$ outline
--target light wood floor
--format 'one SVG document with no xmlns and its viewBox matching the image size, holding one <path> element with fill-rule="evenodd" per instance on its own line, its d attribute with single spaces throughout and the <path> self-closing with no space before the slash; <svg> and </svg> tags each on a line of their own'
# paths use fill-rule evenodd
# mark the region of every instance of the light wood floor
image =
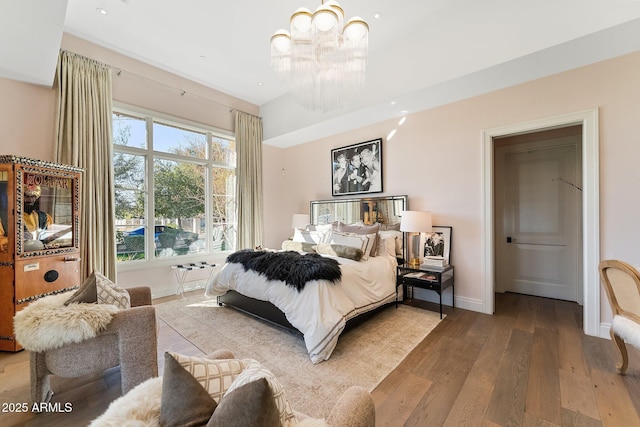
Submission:
<svg viewBox="0 0 640 427">
<path fill-rule="evenodd" d="M 514 294 L 499 294 L 496 298 L 496 315 L 490 316 L 459 309 L 445 308 L 447 317 L 372 393 L 375 402 L 378 426 L 607 426 L 617 427 L 640 426 L 640 352 L 632 348 L 627 376 L 620 376 L 615 371 L 617 356 L 611 341 L 586 336 L 581 332 L 582 310 L 577 304 Z M 53 402 L 71 403 L 72 412 L 43 414 L 6 412 L 8 403 L 29 403 L 29 359 L 27 352 L 0 353 L 0 426 L 83 426 L 102 413 L 119 394 L 120 383 L 118 367 L 103 374 L 75 379 L 52 379 Z M 166 349 L 193 355 L 202 355 L 200 351 L 164 323 L 159 322 L 159 365 Z M 416 301 L 414 305 L 436 310 L 433 304 Z"/>
</svg>

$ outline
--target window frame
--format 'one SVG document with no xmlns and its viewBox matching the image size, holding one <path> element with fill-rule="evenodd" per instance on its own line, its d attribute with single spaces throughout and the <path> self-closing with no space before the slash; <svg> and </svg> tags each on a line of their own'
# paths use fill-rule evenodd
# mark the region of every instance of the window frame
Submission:
<svg viewBox="0 0 640 427">
<path fill-rule="evenodd" d="M 119 153 L 143 157 L 144 165 L 145 188 L 141 191 L 145 194 L 145 205 L 144 209 L 145 223 L 145 259 L 118 261 L 117 266 L 119 271 L 135 270 L 141 268 L 160 265 L 170 265 L 217 258 L 224 259 L 233 249 L 218 251 L 213 251 L 213 226 L 211 222 L 213 197 L 213 186 L 211 182 L 212 172 L 214 168 L 230 169 L 237 173 L 237 164 L 222 162 L 213 160 L 212 151 L 212 142 L 215 137 L 225 139 L 235 143 L 235 133 L 183 119 L 174 117 L 158 112 L 114 102 L 112 109 L 112 113 L 127 115 L 145 121 L 146 135 L 146 148 L 119 145 L 112 140 L 112 157 Z M 205 228 L 206 250 L 201 253 L 167 257 L 157 257 L 154 250 L 154 232 L 148 231 L 156 225 L 154 191 L 154 163 L 155 159 L 160 159 L 203 166 L 205 171 Z M 199 158 L 161 151 L 153 150 L 153 127 L 154 123 L 176 127 L 206 135 L 206 158 Z M 227 195 L 235 199 L 236 195 L 234 190 L 234 194 Z M 235 217 L 237 230 L 237 210 Z M 238 246 L 236 241 L 233 246 Z"/>
</svg>

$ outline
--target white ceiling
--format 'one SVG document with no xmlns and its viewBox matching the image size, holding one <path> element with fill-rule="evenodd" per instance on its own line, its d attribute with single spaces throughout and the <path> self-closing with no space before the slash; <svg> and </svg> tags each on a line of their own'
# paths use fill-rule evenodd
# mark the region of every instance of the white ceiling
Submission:
<svg viewBox="0 0 640 427">
<path fill-rule="evenodd" d="M 306 111 L 292 100 L 270 69 L 269 40 L 275 30 L 288 27 L 288 18 L 296 8 L 304 6 L 314 10 L 321 0 L 218 1 L 206 0 L 22 0 L 1 3 L 0 8 L 0 38 L 13 42 L 0 44 L 0 76 L 42 85 L 51 85 L 63 31 L 258 105 L 264 120 L 265 142 L 279 146 L 293 145 L 522 82 L 634 51 L 640 50 L 640 0 L 403 0 L 340 0 L 346 18 L 358 15 L 368 21 L 370 28 L 370 52 L 366 88 L 339 111 L 324 113 Z M 110 12 L 105 16 L 95 11 L 100 6 Z M 372 19 L 375 12 L 384 14 L 381 20 Z"/>
</svg>

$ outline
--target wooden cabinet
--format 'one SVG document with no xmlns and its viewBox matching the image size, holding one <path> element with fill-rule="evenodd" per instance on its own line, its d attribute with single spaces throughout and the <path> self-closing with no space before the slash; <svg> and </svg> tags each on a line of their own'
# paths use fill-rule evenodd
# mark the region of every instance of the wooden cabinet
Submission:
<svg viewBox="0 0 640 427">
<path fill-rule="evenodd" d="M 16 342 L 13 332 L 13 316 L 30 303 L 42 297 L 68 291 L 80 285 L 79 218 L 79 195 L 82 170 L 75 167 L 9 155 L 0 155 L 0 351 L 19 351 L 22 347 Z"/>
</svg>

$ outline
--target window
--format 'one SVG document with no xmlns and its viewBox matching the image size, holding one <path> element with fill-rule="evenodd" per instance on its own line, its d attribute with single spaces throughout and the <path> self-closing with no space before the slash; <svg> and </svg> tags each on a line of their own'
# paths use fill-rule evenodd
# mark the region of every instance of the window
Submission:
<svg viewBox="0 0 640 427">
<path fill-rule="evenodd" d="M 229 135 L 199 126 L 194 126 L 163 118 L 114 109 L 113 114 L 114 172 L 115 192 L 117 257 L 120 262 L 169 258 L 234 250 L 236 241 L 235 166 L 235 142 Z"/>
</svg>

